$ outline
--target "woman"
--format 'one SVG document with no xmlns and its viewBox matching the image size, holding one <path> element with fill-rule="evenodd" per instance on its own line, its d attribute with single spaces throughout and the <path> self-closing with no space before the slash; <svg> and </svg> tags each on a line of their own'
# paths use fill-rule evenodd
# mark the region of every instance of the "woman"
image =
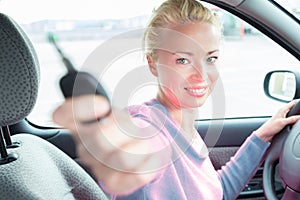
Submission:
<svg viewBox="0 0 300 200">
<path fill-rule="evenodd" d="M 289 103 L 247 139 L 235 156 L 219 171 L 215 171 L 208 156 L 207 148 L 194 127 L 194 122 L 197 112 L 197 108 L 203 105 L 211 93 L 218 78 L 218 73 L 217 69 L 221 36 L 221 26 L 219 20 L 213 13 L 196 1 L 192 0 L 168 0 L 156 10 L 145 32 L 144 39 L 147 59 L 150 72 L 158 79 L 158 93 L 156 98 L 142 105 L 128 107 L 126 111 L 120 111 L 113 108 L 111 114 L 99 123 L 85 124 L 81 122 L 105 116 L 110 107 L 107 101 L 101 96 L 89 95 L 66 100 L 53 114 L 54 121 L 71 130 L 77 142 L 78 155 L 93 171 L 99 181 L 99 185 L 116 199 L 223 199 L 235 199 L 246 184 L 254 174 L 273 136 L 288 124 L 295 123 L 300 116 L 285 118 L 287 113 L 296 102 Z"/>
</svg>

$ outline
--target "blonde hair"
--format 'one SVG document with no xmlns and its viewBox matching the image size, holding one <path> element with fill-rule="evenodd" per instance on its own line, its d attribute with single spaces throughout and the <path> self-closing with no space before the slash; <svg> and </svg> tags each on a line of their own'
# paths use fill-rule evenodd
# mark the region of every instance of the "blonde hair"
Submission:
<svg viewBox="0 0 300 200">
<path fill-rule="evenodd" d="M 159 29 L 181 24 L 190 23 L 202 22 L 206 22 L 210 23 L 214 25 L 222 32 L 221 28 L 222 29 L 220 21 L 217 15 L 213 12 L 204 6 L 199 2 L 195 0 L 168 0 L 163 3 L 158 8 L 153 11 L 152 17 L 144 33 L 143 41 L 143 45 L 146 54 L 152 55 L 156 45 L 159 35 Z"/>
</svg>

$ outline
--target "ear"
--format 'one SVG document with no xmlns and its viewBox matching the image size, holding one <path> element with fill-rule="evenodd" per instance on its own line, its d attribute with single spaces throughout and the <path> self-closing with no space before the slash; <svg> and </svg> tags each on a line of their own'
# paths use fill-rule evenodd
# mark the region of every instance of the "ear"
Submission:
<svg viewBox="0 0 300 200">
<path fill-rule="evenodd" d="M 146 56 L 149 68 L 152 74 L 156 77 L 158 76 L 157 69 L 156 70 L 156 65 L 155 61 L 151 55 L 147 54 Z"/>
</svg>

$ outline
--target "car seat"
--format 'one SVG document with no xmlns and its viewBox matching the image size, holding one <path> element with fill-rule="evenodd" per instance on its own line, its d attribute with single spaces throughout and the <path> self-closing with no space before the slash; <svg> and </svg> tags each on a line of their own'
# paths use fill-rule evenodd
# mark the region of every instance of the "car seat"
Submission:
<svg viewBox="0 0 300 200">
<path fill-rule="evenodd" d="M 32 44 L 24 32 L 16 22 L 8 16 L 0 13 L 0 118 L 0 150 L 1 155 L 0 160 L 0 199 L 20 199 L 24 200 L 43 199 L 108 199 L 108 198 L 93 179 L 74 161 L 70 157 L 55 146 L 47 141 L 35 135 L 28 133 L 21 133 L 10 136 L 9 129 L 9 125 L 12 125 L 24 119 L 31 111 L 36 101 L 38 92 L 39 80 L 39 66 L 37 56 Z"/>
</svg>

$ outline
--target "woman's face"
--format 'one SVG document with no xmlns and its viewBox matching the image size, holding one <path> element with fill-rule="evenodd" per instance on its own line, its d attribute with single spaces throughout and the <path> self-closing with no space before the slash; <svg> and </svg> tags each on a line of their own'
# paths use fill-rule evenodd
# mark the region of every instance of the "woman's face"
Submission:
<svg viewBox="0 0 300 200">
<path fill-rule="evenodd" d="M 154 60 L 148 56 L 148 61 L 152 74 L 157 77 L 159 85 L 158 99 L 168 106 L 174 108 L 195 108 L 203 105 L 211 92 L 218 77 L 217 64 L 218 63 L 220 39 L 220 31 L 212 24 L 204 22 L 197 23 L 191 23 L 173 26 L 161 32 L 160 37 L 159 48 L 156 48 L 155 53 L 156 56 Z"/>
</svg>

